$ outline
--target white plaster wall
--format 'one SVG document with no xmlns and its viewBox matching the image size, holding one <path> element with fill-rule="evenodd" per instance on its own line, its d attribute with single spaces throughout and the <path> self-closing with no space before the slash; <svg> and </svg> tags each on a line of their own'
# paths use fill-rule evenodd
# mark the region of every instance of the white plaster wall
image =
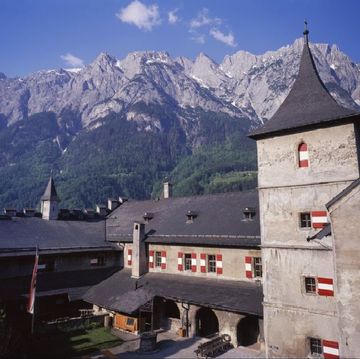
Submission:
<svg viewBox="0 0 360 359">
<path fill-rule="evenodd" d="M 299 185 L 303 184 L 339 181 L 353 180 L 359 177 L 354 124 L 347 124 L 328 128 L 325 128 L 259 140 L 257 142 L 258 164 L 258 188 L 277 186 Z M 307 168 L 298 168 L 298 146 L 302 141 L 308 145 L 309 159 L 310 166 Z"/>
<path fill-rule="evenodd" d="M 252 281 L 256 280 L 246 278 L 245 271 L 245 256 L 261 257 L 261 253 L 260 249 L 253 249 L 223 248 L 196 247 L 192 246 L 159 245 L 152 244 L 149 246 L 149 250 L 160 251 L 166 251 L 166 269 L 156 268 L 158 267 L 150 268 L 149 271 L 151 272 L 155 271 L 180 275 L 191 276 L 215 278 L 237 280 Z M 223 274 L 209 273 L 201 273 L 200 262 L 200 253 L 211 254 L 222 254 Z M 196 253 L 197 268 L 197 272 L 187 271 L 178 271 L 178 252 L 189 253 Z"/>
<path fill-rule="evenodd" d="M 337 316 L 322 315 L 312 312 L 265 306 L 265 311 L 264 322 L 271 323 L 271 326 L 267 325 L 265 329 L 266 342 L 267 346 L 266 355 L 269 358 L 304 358 L 309 356 L 310 350 L 308 339 L 310 337 L 319 338 L 329 340 L 338 340 Z"/>
<path fill-rule="evenodd" d="M 335 250 L 336 280 L 337 297 L 339 315 L 340 355 L 342 357 L 351 358 L 360 357 L 360 286 L 360 224 L 359 220 L 360 216 L 360 187 L 356 187 L 350 194 L 334 205 L 331 209 L 331 214 L 332 228 L 334 233 L 333 238 Z"/>
</svg>

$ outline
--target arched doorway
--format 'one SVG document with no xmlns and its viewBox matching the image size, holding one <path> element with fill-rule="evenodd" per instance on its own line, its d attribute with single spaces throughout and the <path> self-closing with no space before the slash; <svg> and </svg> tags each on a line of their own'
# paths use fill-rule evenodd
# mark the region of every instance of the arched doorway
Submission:
<svg viewBox="0 0 360 359">
<path fill-rule="evenodd" d="M 196 332 L 197 336 L 206 337 L 213 335 L 219 332 L 219 323 L 216 314 L 211 309 L 204 307 L 202 307 L 197 311 L 196 316 Z"/>
<path fill-rule="evenodd" d="M 237 329 L 237 337 L 238 345 L 245 346 L 249 346 L 256 343 L 258 339 L 259 333 L 259 327 L 258 318 L 249 316 L 242 319 L 238 322 Z"/>
</svg>

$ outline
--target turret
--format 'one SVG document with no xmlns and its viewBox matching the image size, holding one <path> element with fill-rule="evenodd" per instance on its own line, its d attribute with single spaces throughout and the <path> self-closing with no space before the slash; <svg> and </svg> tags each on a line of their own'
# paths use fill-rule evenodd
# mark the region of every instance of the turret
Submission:
<svg viewBox="0 0 360 359">
<path fill-rule="evenodd" d="M 50 177 L 50 178 L 44 193 L 42 197 L 41 198 L 41 208 L 42 218 L 46 220 L 54 220 L 58 219 L 59 208 L 58 204 L 60 200 L 57 194 L 54 182 L 52 177 Z"/>
</svg>

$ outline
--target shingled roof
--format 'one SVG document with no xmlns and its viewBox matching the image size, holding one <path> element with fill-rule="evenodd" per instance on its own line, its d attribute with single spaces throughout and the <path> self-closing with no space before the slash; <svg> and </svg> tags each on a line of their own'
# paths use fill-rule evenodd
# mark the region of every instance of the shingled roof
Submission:
<svg viewBox="0 0 360 359">
<path fill-rule="evenodd" d="M 57 194 L 54 182 L 52 177 L 50 177 L 46 188 L 44 193 L 42 197 L 41 198 L 42 201 L 49 200 L 56 201 L 60 201 L 60 200 Z"/>
<path fill-rule="evenodd" d="M 202 305 L 217 309 L 226 310 L 262 316 L 263 314 L 262 302 L 263 298 L 262 290 L 262 286 L 258 284 L 238 281 L 215 279 L 208 279 L 177 275 L 160 273 L 147 273 L 137 281 L 131 277 L 131 271 L 127 269 L 123 269 L 97 285 L 89 289 L 83 297 L 84 300 L 108 309 L 124 313 L 131 314 L 135 313 L 141 306 L 156 296 L 192 304 Z"/>
<path fill-rule="evenodd" d="M 273 117 L 261 127 L 251 132 L 248 137 L 256 139 L 270 135 L 278 135 L 288 131 L 313 125 L 317 125 L 332 121 L 346 118 L 353 115 L 360 115 L 354 110 L 345 108 L 339 105 L 329 93 L 321 79 L 316 68 L 307 39 L 307 34 L 306 34 L 302 53 L 298 75 L 290 92 Z"/>
<path fill-rule="evenodd" d="M 133 225 L 134 221 L 146 222 L 144 217 L 148 217 L 145 229 L 147 234 L 146 243 L 163 243 L 201 245 L 257 247 L 260 243 L 259 208 L 257 191 L 248 191 L 246 192 L 237 192 L 209 195 L 141 201 L 132 201 L 126 202 L 118 208 L 107 218 L 106 223 L 107 241 L 132 242 Z M 244 212 L 250 210 L 255 212 L 253 219 L 249 220 L 244 217 Z M 189 212 L 193 218 L 190 222 L 188 219 Z"/>
</svg>

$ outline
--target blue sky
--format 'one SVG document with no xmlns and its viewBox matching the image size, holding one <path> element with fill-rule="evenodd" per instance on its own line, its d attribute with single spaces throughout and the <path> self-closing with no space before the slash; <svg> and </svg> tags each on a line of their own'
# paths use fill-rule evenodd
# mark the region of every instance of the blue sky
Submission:
<svg viewBox="0 0 360 359">
<path fill-rule="evenodd" d="M 354 0 L 207 0 L 0 0 L 0 71 L 9 76 L 25 75 L 31 72 L 43 69 L 78 67 L 90 63 L 102 50 L 121 59 L 130 51 L 145 50 L 164 50 L 174 57 L 183 55 L 193 59 L 201 52 L 206 53 L 216 61 L 221 62 L 224 56 L 242 50 L 258 54 L 292 43 L 297 38 L 301 36 L 304 18 L 308 18 L 311 42 L 335 43 L 356 62 L 360 62 L 359 28 L 360 16 L 360 1 Z"/>
</svg>

